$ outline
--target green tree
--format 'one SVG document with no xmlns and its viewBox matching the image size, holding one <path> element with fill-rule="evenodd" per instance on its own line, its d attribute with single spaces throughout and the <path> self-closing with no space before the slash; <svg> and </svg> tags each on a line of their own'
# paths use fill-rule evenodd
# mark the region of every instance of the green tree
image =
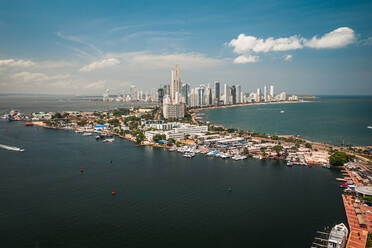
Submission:
<svg viewBox="0 0 372 248">
<path fill-rule="evenodd" d="M 353 157 L 348 155 L 344 152 L 337 151 L 333 153 L 329 158 L 330 165 L 335 166 L 342 166 L 346 163 L 350 161 L 352 158 Z"/>
<path fill-rule="evenodd" d="M 139 133 L 138 131 L 136 137 L 136 141 L 138 144 L 142 143 L 143 140 L 145 140 L 145 136 L 143 132 L 139 130 Z"/>
<path fill-rule="evenodd" d="M 306 143 L 305 146 L 307 148 L 312 149 L 312 145 L 310 143 Z"/>
<path fill-rule="evenodd" d="M 171 145 L 175 144 L 176 141 L 172 138 L 170 138 L 167 140 L 167 144 L 171 146 Z"/>
<path fill-rule="evenodd" d="M 283 150 L 283 146 L 279 145 L 274 145 L 276 146 L 272 147 L 272 150 L 276 152 L 277 154 L 277 156 L 279 156 L 279 152 Z"/>
<path fill-rule="evenodd" d="M 79 126 L 83 126 L 87 124 L 87 120 L 83 119 L 82 120 L 78 120 L 77 123 Z"/>
<path fill-rule="evenodd" d="M 107 122 L 110 123 L 111 125 L 115 125 L 113 126 L 118 127 L 120 125 L 120 121 L 117 119 L 111 119 Z"/>
<path fill-rule="evenodd" d="M 160 134 L 156 134 L 155 136 L 154 134 L 153 140 L 154 142 L 158 142 L 160 140 L 165 140 L 166 138 L 167 137 L 163 134 L 164 135 Z"/>
</svg>

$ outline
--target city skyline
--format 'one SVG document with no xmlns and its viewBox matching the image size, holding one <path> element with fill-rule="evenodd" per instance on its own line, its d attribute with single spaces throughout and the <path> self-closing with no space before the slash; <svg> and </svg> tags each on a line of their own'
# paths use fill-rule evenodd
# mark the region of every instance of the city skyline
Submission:
<svg viewBox="0 0 372 248">
<path fill-rule="evenodd" d="M 228 3 L 216 1 L 171 4 L 166 1 L 158 3 L 146 2 L 140 3 L 116 2 L 109 5 L 94 1 L 89 7 L 82 3 L 66 2 L 62 4 L 51 2 L 5 1 L 0 12 L 0 93 L 37 93 L 87 95 L 101 95 L 106 88 L 118 91 L 133 85 L 148 91 L 169 82 L 169 68 L 180 63 L 184 69 L 180 80 L 197 84 L 218 81 L 241 85 L 242 90 L 254 89 L 273 81 L 277 87 L 291 93 L 317 95 L 371 95 L 372 31 L 369 24 L 372 20 L 371 3 L 367 1 L 339 1 L 335 4 L 312 1 L 304 5 L 295 0 L 278 3 L 271 1 L 246 3 L 239 1 Z"/>
</svg>

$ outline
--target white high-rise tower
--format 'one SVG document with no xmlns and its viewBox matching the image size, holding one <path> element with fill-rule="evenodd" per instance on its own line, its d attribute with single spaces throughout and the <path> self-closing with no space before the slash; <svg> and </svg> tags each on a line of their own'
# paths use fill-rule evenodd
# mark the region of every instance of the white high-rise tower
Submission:
<svg viewBox="0 0 372 248">
<path fill-rule="evenodd" d="M 171 90 L 171 99 L 173 103 L 177 103 L 177 100 L 181 99 L 179 98 L 181 97 L 177 97 L 181 95 L 181 88 L 180 71 L 180 65 L 175 65 L 173 69 L 172 68 L 172 73 Z"/>
</svg>

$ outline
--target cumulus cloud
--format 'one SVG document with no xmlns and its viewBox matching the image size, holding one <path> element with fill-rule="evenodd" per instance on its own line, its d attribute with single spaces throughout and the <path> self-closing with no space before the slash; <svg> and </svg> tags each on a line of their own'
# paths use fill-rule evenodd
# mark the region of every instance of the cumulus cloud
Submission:
<svg viewBox="0 0 372 248">
<path fill-rule="evenodd" d="M 29 60 L 25 60 L 19 59 L 21 60 L 10 59 L 6 59 L 4 60 L 0 60 L 0 66 L 17 67 L 29 67 L 35 65 L 35 63 L 33 61 Z"/>
<path fill-rule="evenodd" d="M 283 59 L 286 61 L 291 61 L 293 57 L 294 56 L 290 54 L 286 54 L 288 55 L 283 56 Z"/>
<path fill-rule="evenodd" d="M 238 54 L 242 54 L 248 52 L 253 52 L 258 53 L 262 52 L 266 53 L 270 51 L 283 51 L 299 49 L 303 47 L 300 40 L 297 36 L 293 36 L 286 38 L 281 38 L 275 39 L 271 37 L 266 39 L 260 39 L 256 37 L 252 36 L 247 36 L 244 34 L 240 34 L 237 39 L 230 40 L 229 46 L 234 48 L 234 52 Z"/>
<path fill-rule="evenodd" d="M 93 71 L 99 69 L 105 68 L 107 67 L 111 67 L 120 64 L 120 62 L 118 59 L 114 58 L 106 58 L 101 60 L 93 62 L 92 63 L 82 67 L 80 70 L 80 71 L 87 72 Z"/>
<path fill-rule="evenodd" d="M 235 60 L 234 58 L 234 63 L 237 64 L 256 63 L 254 62 L 257 62 L 259 60 L 259 56 L 255 56 L 247 54 L 248 55 L 242 55 L 238 57 Z"/>
<path fill-rule="evenodd" d="M 356 39 L 354 31 L 350 28 L 346 27 L 341 27 L 333 31 L 326 34 L 319 38 L 316 36 L 309 40 L 304 39 L 304 45 L 307 47 L 320 49 L 323 48 L 339 48 L 344 47 L 354 42 Z"/>
<path fill-rule="evenodd" d="M 351 28 L 345 27 L 341 27 L 325 34 L 319 38 L 315 36 L 310 39 L 308 39 L 295 35 L 288 37 L 276 38 L 270 37 L 266 39 L 246 35 L 242 33 L 236 39 L 232 39 L 227 45 L 233 48 L 234 53 L 241 55 L 235 59 L 233 63 L 248 63 L 257 61 L 256 57 L 250 54 L 255 53 L 266 53 L 274 51 L 278 52 L 283 51 L 288 51 L 302 49 L 305 47 L 312 48 L 321 49 L 342 48 L 356 41 L 356 37 L 354 32 Z M 288 57 L 285 57 L 285 60 L 291 60 L 292 56 Z"/>
</svg>

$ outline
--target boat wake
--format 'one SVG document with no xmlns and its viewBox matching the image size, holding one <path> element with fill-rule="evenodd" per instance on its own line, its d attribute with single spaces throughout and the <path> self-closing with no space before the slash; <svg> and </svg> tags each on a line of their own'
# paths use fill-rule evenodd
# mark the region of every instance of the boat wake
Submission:
<svg viewBox="0 0 372 248">
<path fill-rule="evenodd" d="M 4 145 L 2 144 L 0 144 L 0 148 L 1 148 L 12 151 L 16 151 L 23 152 L 24 150 L 24 149 L 16 147 Z"/>
</svg>

